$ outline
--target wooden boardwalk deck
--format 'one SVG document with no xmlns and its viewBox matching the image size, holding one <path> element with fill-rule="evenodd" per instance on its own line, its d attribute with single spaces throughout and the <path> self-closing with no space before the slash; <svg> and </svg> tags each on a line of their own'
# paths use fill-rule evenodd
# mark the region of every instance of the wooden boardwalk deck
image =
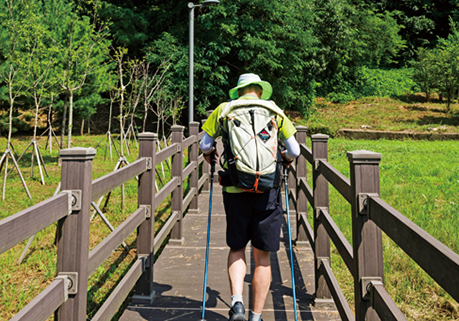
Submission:
<svg viewBox="0 0 459 321">
<path fill-rule="evenodd" d="M 199 205 L 200 211 L 196 214 L 187 214 L 184 220 L 184 231 L 185 243 L 181 246 L 167 245 L 155 265 L 154 277 L 156 286 L 156 296 L 152 305 L 136 305 L 130 304 L 121 317 L 120 321 L 155 320 L 168 321 L 201 320 L 202 299 L 205 259 L 209 194 L 201 194 L 199 198 Z M 216 185 L 213 192 L 212 214 L 209 257 L 208 288 L 205 319 L 209 321 L 228 320 L 228 312 L 231 301 L 226 263 L 228 251 L 225 239 L 225 218 L 222 195 L 220 186 Z M 272 275 L 272 282 L 263 313 L 264 321 L 277 320 L 294 320 L 293 304 L 286 221 L 284 219 L 280 249 L 277 253 L 271 253 Z M 313 307 L 314 280 L 313 273 L 313 254 L 311 248 L 295 248 L 294 256 L 298 309 L 298 320 L 341 320 L 334 304 L 323 304 Z M 247 256 L 248 270 L 245 280 L 243 296 L 246 309 L 246 316 L 251 306 L 251 289 L 250 285 L 253 271 L 253 260 L 251 256 L 251 244 L 247 248 Z"/>
</svg>

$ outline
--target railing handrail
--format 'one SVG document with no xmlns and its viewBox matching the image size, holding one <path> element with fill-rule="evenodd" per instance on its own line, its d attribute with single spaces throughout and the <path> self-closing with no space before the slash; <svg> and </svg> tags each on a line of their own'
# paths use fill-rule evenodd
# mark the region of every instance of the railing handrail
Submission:
<svg viewBox="0 0 459 321">
<path fill-rule="evenodd" d="M 65 219 L 72 212 L 76 218 L 83 209 L 87 215 L 91 202 L 105 195 L 114 189 L 137 177 L 139 181 L 139 208 L 133 213 L 88 254 L 84 273 L 75 273 L 68 271 L 61 275 L 16 315 L 12 320 L 45 320 L 57 309 L 57 320 L 62 307 L 72 304 L 67 291 L 67 284 L 80 283 L 81 275 L 87 280 L 110 255 L 133 232 L 138 229 L 138 258 L 136 262 L 93 318 L 93 320 L 110 319 L 136 283 L 141 292 L 145 289 L 145 282 L 140 282 L 146 273 L 148 278 L 152 279 L 153 257 L 170 232 L 178 226 L 185 210 L 188 206 L 190 211 L 197 210 L 197 197 L 200 189 L 208 190 L 209 168 L 204 161 L 203 156 L 198 154 L 198 142 L 205 132 L 199 132 L 198 123 L 190 123 L 191 136 L 182 141 L 183 126 L 174 126 L 173 131 L 180 135 L 180 141 L 173 141 L 171 145 L 159 152 L 155 152 L 156 136 L 150 133 L 141 134 L 140 141 L 139 158 L 132 163 L 92 181 L 87 180 L 89 185 L 81 190 L 64 191 L 53 197 L 0 221 L 0 253 L 4 252 L 37 232 L 59 220 L 58 232 L 65 234 Z M 171 193 L 180 196 L 180 211 L 173 210 L 168 220 L 156 234 L 156 238 L 144 232 L 153 233 L 154 213 L 156 209 Z M 73 163 L 79 165 L 78 170 L 88 178 L 88 171 L 92 171 L 92 161 L 96 150 L 78 148 L 74 150 L 68 150 L 68 161 L 63 168 L 63 181 L 70 182 L 65 178 L 66 172 Z M 172 156 L 173 177 L 155 194 L 155 166 Z M 81 313 L 66 314 L 66 320 L 81 321 L 85 319 Z M 183 199 L 183 181 L 190 176 L 190 190 Z M 189 147 L 189 164 L 183 169 L 183 150 Z M 59 258 L 64 253 L 60 243 L 58 253 L 58 272 L 60 262 L 66 259 Z M 89 227 L 86 235 L 77 231 L 79 235 L 76 239 L 83 237 L 88 245 Z M 145 239 L 149 239 L 148 254 L 144 254 L 145 248 Z M 199 178 L 199 166 L 203 162 L 202 175 Z M 77 207 L 72 207 L 72 202 L 77 198 Z M 44 301 L 47 308 L 45 310 L 40 307 Z M 87 291 L 79 286 L 78 291 Z M 145 185 L 147 176 L 151 180 Z M 144 205 L 145 199 L 151 204 Z M 84 166 L 85 161 L 91 166 Z M 155 292 L 150 287 L 147 291 Z M 176 175 L 180 167 L 180 175 Z M 153 198 L 147 196 L 150 192 Z M 71 292 L 77 288 L 70 288 Z"/>
<path fill-rule="evenodd" d="M 372 318 L 378 314 L 382 319 L 407 320 L 384 288 L 383 274 L 377 275 L 369 275 L 359 270 L 365 262 L 358 263 L 358 260 L 366 260 L 361 252 L 363 246 L 369 246 L 368 249 L 381 253 L 381 261 L 376 254 L 374 258 L 382 272 L 382 250 L 381 229 L 412 258 L 425 271 L 455 299 L 459 301 L 459 255 L 398 212 L 379 197 L 379 168 L 380 154 L 362 151 L 348 153 L 351 166 L 351 180 L 342 174 L 327 161 L 327 149 L 328 135 L 312 135 L 312 151 L 306 147 L 306 127 L 297 127 L 297 139 L 300 145 L 301 154 L 296 161 L 296 168 L 289 171 L 296 182 L 296 196 L 289 194 L 297 204 L 299 237 L 303 234 L 307 235 L 315 256 L 316 273 L 324 276 L 323 282 L 316 276 L 316 297 L 319 289 L 323 295 L 327 296 L 326 288 L 331 289 L 328 295 L 334 299 L 343 320 L 354 320 L 346 301 L 329 265 L 329 257 L 322 255 L 330 237 L 353 277 L 356 291 L 355 298 L 356 320 L 380 320 Z M 328 189 L 321 185 L 323 178 L 330 184 L 352 205 L 353 237 L 354 247 L 348 242 L 328 212 L 328 206 L 319 205 L 328 203 Z M 304 205 L 299 201 L 301 197 L 307 199 L 314 209 L 314 233 L 308 223 Z M 306 167 L 306 161 L 312 165 L 314 176 L 314 189 L 308 185 L 305 171 L 298 166 Z M 368 307 L 377 313 L 365 315 Z M 377 240 L 372 247 L 365 243 Z M 326 233 L 319 237 L 316 233 Z M 439 264 L 446 268 L 438 269 Z M 367 177 L 363 174 L 369 174 L 374 176 Z M 327 195 L 317 195 L 323 192 Z M 357 252 L 359 257 L 353 257 Z M 320 250 L 322 254 L 316 252 Z"/>
</svg>

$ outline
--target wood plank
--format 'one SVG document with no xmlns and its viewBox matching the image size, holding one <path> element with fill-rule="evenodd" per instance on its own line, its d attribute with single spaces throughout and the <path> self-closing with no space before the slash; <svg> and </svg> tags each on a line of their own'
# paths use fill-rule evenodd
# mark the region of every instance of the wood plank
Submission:
<svg viewBox="0 0 459 321">
<path fill-rule="evenodd" d="M 12 321 L 46 321 L 67 299 L 68 295 L 66 289 L 67 284 L 66 277 L 58 277 L 37 296 L 18 313 L 14 317 L 9 320 Z"/>
<path fill-rule="evenodd" d="M 156 154 L 155 160 L 156 164 L 159 164 L 176 153 L 180 151 L 180 144 L 176 143 L 173 144 L 157 153 Z"/>
<path fill-rule="evenodd" d="M 198 140 L 200 140 L 204 137 L 205 133 L 205 131 L 201 131 L 198 136 Z"/>
<path fill-rule="evenodd" d="M 196 188 L 192 188 L 188 193 L 184 199 L 182 203 L 182 209 L 184 210 L 188 207 L 192 200 L 194 196 L 196 196 L 197 189 Z"/>
<path fill-rule="evenodd" d="M 350 180 L 342 174 L 329 163 L 322 160 L 320 160 L 318 169 L 321 173 L 336 189 L 350 204 L 352 200 Z"/>
<path fill-rule="evenodd" d="M 155 203 L 156 207 L 160 205 L 171 193 L 178 185 L 178 179 L 174 177 L 156 194 L 155 199 Z"/>
<path fill-rule="evenodd" d="M 165 239 L 172 229 L 177 221 L 179 214 L 178 212 L 173 212 L 167 221 L 155 237 L 154 251 L 155 255 L 157 251 L 161 246 Z"/>
<path fill-rule="evenodd" d="M 300 221 L 299 223 L 303 226 L 305 230 L 309 241 L 311 245 L 312 250 L 315 251 L 314 241 L 315 239 L 313 230 L 308 221 L 307 218 L 306 214 L 300 214 Z"/>
<path fill-rule="evenodd" d="M 292 204 L 295 209 L 297 208 L 297 203 L 296 196 L 292 190 L 289 190 L 289 200 L 290 200 Z"/>
<path fill-rule="evenodd" d="M 140 158 L 134 162 L 102 177 L 97 179 L 92 182 L 92 192 L 91 201 L 95 201 L 110 191 L 126 183 L 133 178 L 147 170 L 147 162 L 145 158 Z"/>
<path fill-rule="evenodd" d="M 459 262 L 459 255 L 418 226 L 389 205 L 380 198 L 370 197 L 369 202 L 369 217 L 425 271 L 456 300 L 459 301 Z"/>
<path fill-rule="evenodd" d="M 142 274 L 144 269 L 144 258 L 138 258 L 137 260 L 111 294 L 96 314 L 91 320 L 94 321 L 110 321 L 126 298 Z"/>
<path fill-rule="evenodd" d="M 198 184 L 198 189 L 200 189 L 204 184 L 207 181 L 209 174 L 205 173 L 203 173 L 202 177 L 199 179 Z"/>
<path fill-rule="evenodd" d="M 92 275 L 97 269 L 114 251 L 130 234 L 134 232 L 137 228 L 145 219 L 145 208 L 139 208 L 132 214 L 119 226 L 102 241 L 89 253 L 88 272 L 88 276 Z"/>
<path fill-rule="evenodd" d="M 382 320 L 389 320 L 406 321 L 406 318 L 392 299 L 385 289 L 381 282 L 371 282 L 371 289 L 372 303 L 373 307 L 376 311 L 381 319 Z"/>
<path fill-rule="evenodd" d="M 191 136 L 189 137 L 184 140 L 183 139 L 182 148 L 184 149 L 191 145 L 195 142 L 197 141 L 197 140 L 196 136 Z"/>
<path fill-rule="evenodd" d="M 301 153 L 306 159 L 310 164 L 313 164 L 313 160 L 312 151 L 304 144 L 300 144 L 300 147 Z"/>
<path fill-rule="evenodd" d="M 59 220 L 69 214 L 69 194 L 63 192 L 50 198 L 0 221 L 0 254 L 4 252 L 31 236 Z"/>
<path fill-rule="evenodd" d="M 335 303 L 341 317 L 343 321 L 354 321 L 355 318 L 344 295 L 334 274 L 331 268 L 328 260 L 321 260 L 321 266 L 324 271 L 323 274 L 327 283 Z M 387 318 L 382 320 L 388 320 Z"/>
<path fill-rule="evenodd" d="M 305 194 L 311 206 L 314 208 L 314 198 L 312 190 L 308 183 L 307 184 L 306 178 L 300 178 L 299 181 L 299 186 L 298 186 Z"/>
<path fill-rule="evenodd" d="M 187 165 L 183 171 L 182 176 L 182 182 L 187 178 L 196 167 L 196 162 L 191 162 L 188 166 Z"/>
<path fill-rule="evenodd" d="M 204 161 L 204 157 L 202 153 L 200 156 L 199 154 L 198 161 L 198 165 L 202 163 Z"/>
<path fill-rule="evenodd" d="M 327 232 L 344 261 L 352 275 L 355 276 L 355 272 L 353 256 L 353 251 L 352 247 L 334 221 L 330 215 L 327 210 L 320 210 L 320 215 L 319 217 L 324 225 Z"/>
</svg>

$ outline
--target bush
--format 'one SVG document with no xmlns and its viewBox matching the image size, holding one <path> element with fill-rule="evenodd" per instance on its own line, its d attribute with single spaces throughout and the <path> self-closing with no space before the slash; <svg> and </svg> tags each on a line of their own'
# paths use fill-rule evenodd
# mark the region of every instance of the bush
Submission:
<svg viewBox="0 0 459 321">
<path fill-rule="evenodd" d="M 361 68 L 356 81 L 352 83 L 348 81 L 338 78 L 333 86 L 334 91 L 326 95 L 326 99 L 334 103 L 343 103 L 365 97 L 373 96 L 374 97 L 395 97 L 411 93 L 418 91 L 417 85 L 413 79 L 414 68 L 391 69 L 387 70 L 383 69 L 372 69 L 365 67 Z"/>
</svg>

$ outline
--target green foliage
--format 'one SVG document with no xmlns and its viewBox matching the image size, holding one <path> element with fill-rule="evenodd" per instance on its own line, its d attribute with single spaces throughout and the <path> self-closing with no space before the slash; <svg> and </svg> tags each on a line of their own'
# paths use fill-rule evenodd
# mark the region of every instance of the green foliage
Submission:
<svg viewBox="0 0 459 321">
<path fill-rule="evenodd" d="M 414 77 L 419 86 L 426 95 L 427 100 L 429 100 L 431 92 L 436 89 L 447 98 L 447 111 L 451 111 L 451 103 L 456 94 L 457 89 L 459 86 L 459 32 L 454 21 L 450 18 L 451 33 L 446 39 L 440 38 L 436 47 L 432 49 L 419 49 L 417 61 L 412 63 L 416 71 Z"/>
<path fill-rule="evenodd" d="M 436 59 L 436 52 L 430 49 L 420 48 L 417 53 L 417 60 L 410 62 L 414 70 L 413 76 L 413 80 L 417 83 L 421 91 L 425 93 L 427 102 L 429 102 L 432 93 L 436 90 L 437 86 L 437 81 L 436 76 L 437 72 L 437 68 L 435 63 Z"/>
</svg>

